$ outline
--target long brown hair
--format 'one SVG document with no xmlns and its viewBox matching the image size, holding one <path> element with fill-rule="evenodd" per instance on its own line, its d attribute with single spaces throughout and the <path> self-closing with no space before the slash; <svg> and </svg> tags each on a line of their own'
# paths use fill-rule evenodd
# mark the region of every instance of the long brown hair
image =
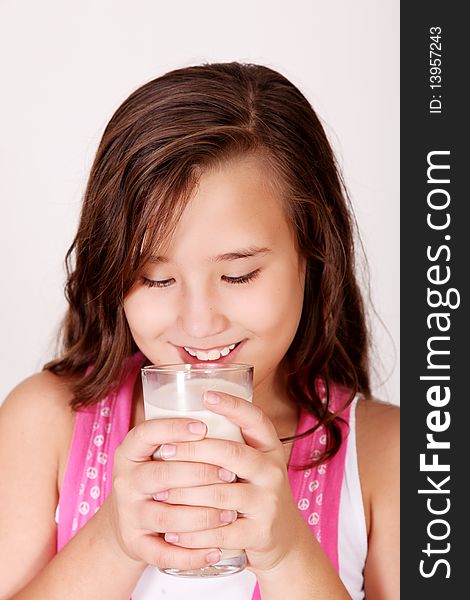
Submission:
<svg viewBox="0 0 470 600">
<path fill-rule="evenodd" d="M 315 415 L 328 433 L 327 449 L 315 462 L 322 462 L 335 454 L 342 440 L 336 414 L 328 410 L 330 384 L 335 383 L 350 389 L 350 402 L 357 392 L 370 395 L 368 367 L 368 337 L 363 304 L 355 276 L 354 257 L 354 224 L 347 194 L 322 125 L 308 101 L 294 85 L 278 72 L 264 66 L 234 62 L 200 65 L 174 70 L 147 83 L 130 95 L 116 111 L 105 130 L 89 176 L 78 231 L 66 257 L 67 274 L 66 295 L 69 306 L 62 328 L 62 353 L 44 367 L 57 374 L 82 374 L 74 387 L 73 409 L 95 403 L 119 385 L 124 359 L 137 351 L 123 312 L 123 300 L 152 251 L 169 240 L 203 170 L 239 154 L 252 153 L 263 157 L 280 185 L 288 219 L 294 229 L 298 251 L 307 261 L 304 303 L 299 327 L 284 359 L 288 374 L 288 393 L 291 399 Z M 325 382 L 327 401 L 323 402 L 314 384 L 320 378 Z M 85 376 L 84 369 L 92 362 L 94 369 Z"/>
</svg>

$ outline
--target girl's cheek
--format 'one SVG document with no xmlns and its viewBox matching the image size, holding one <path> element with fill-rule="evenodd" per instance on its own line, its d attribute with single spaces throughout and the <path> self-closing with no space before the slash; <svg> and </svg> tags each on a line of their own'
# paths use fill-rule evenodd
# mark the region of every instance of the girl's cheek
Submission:
<svg viewBox="0 0 470 600">
<path fill-rule="evenodd" d="M 174 319 L 175 312 L 174 307 L 171 303 L 165 302 L 156 302 L 155 294 L 147 293 L 151 291 L 144 288 L 140 288 L 129 294 L 124 301 L 124 311 L 131 330 L 140 333 L 145 336 L 145 333 L 150 334 L 157 328 L 160 328 Z"/>
</svg>

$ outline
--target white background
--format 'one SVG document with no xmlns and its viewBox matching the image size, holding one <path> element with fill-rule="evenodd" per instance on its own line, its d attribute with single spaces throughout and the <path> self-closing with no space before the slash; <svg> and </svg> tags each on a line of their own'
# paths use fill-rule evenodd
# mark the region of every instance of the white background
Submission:
<svg viewBox="0 0 470 600">
<path fill-rule="evenodd" d="M 375 346 L 373 357 L 375 396 L 399 404 L 399 0 L 290 0 L 243 0 L 231 1 L 209 0 L 161 2 L 148 0 L 81 0 L 77 3 L 61 0 L 4 0 L 0 2 L 1 93 L 0 98 L 0 256 L 1 306 L 0 401 L 16 383 L 41 367 L 53 355 L 55 333 L 65 308 L 63 258 L 74 236 L 85 181 L 103 129 L 118 105 L 138 86 L 171 69 L 196 63 L 233 60 L 262 63 L 280 71 L 301 89 L 316 109 L 334 146 L 352 198 L 369 265 L 371 298 L 382 323 L 372 315 Z"/>
</svg>

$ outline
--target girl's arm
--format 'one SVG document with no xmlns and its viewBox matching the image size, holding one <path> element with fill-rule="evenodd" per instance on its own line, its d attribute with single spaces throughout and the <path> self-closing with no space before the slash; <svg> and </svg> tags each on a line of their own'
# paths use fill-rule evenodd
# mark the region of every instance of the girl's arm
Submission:
<svg viewBox="0 0 470 600">
<path fill-rule="evenodd" d="M 0 599 L 48 599 L 127 600 L 146 565 L 173 566 L 182 569 L 200 568 L 210 562 L 214 547 L 193 550 L 176 548 L 156 534 L 175 530 L 176 524 L 182 524 L 186 531 L 196 531 L 202 527 L 222 528 L 221 510 L 207 507 L 169 507 L 154 501 L 152 496 L 161 491 L 163 483 L 171 487 L 204 486 L 225 481 L 219 468 L 214 465 L 196 465 L 178 462 L 172 465 L 150 459 L 157 447 L 165 443 L 197 441 L 204 437 L 207 429 L 201 422 L 202 430 L 195 431 L 193 419 L 165 419 L 144 421 L 129 432 L 115 453 L 112 491 L 102 507 L 63 549 L 56 555 L 56 529 L 54 517 L 61 477 L 70 444 L 74 419 L 68 408 L 70 386 L 48 373 L 41 373 L 20 385 L 7 399 L 0 412 L 0 469 L 4 483 L 0 499 Z"/>
<path fill-rule="evenodd" d="M 365 600 L 398 600 L 400 593 L 399 556 L 399 497 L 400 493 L 399 478 L 399 411 L 397 407 L 380 402 L 363 400 L 358 403 L 356 435 L 360 477 L 366 516 L 368 536 L 368 553 L 364 574 Z M 262 599 L 276 600 L 290 597 L 299 599 L 319 598 L 346 599 L 350 597 L 342 585 L 321 548 L 311 536 L 299 541 L 297 557 L 293 555 L 281 566 L 276 577 L 276 569 L 269 573 L 258 576 Z"/>
<path fill-rule="evenodd" d="M 132 560 L 112 543 L 113 537 L 109 530 L 108 510 L 105 505 L 56 557 L 56 526 L 54 518 L 58 497 L 58 471 L 61 456 L 66 455 L 73 425 L 73 416 L 68 407 L 69 394 L 68 386 L 52 374 L 45 372 L 31 377 L 16 388 L 5 401 L 0 410 L 0 471 L 2 475 L 2 490 L 0 504 L 0 599 L 14 598 L 83 599 L 123 598 L 127 600 L 144 567 L 141 563 Z"/>
<path fill-rule="evenodd" d="M 357 444 L 359 471 L 365 508 L 368 534 L 368 554 L 364 572 L 366 600 L 396 600 L 400 597 L 399 548 L 400 479 L 399 474 L 400 461 L 399 442 L 400 412 L 397 407 L 379 402 L 363 400 L 357 404 Z"/>
<path fill-rule="evenodd" d="M 109 511 L 109 497 L 98 512 L 59 553 L 55 555 L 41 572 L 20 591 L 12 596 L 6 596 L 11 600 L 37 600 L 45 598 L 49 600 L 61 600 L 65 598 L 73 600 L 129 599 L 138 580 L 147 565 L 132 559 L 123 552 L 118 544 L 112 542 L 114 538 Z"/>
<path fill-rule="evenodd" d="M 257 574 L 261 597 L 264 600 L 284 600 L 289 597 L 298 600 L 350 600 L 350 596 L 320 545 L 308 530 L 303 539 L 297 539 L 295 550 L 281 564 L 267 572 Z"/>
</svg>

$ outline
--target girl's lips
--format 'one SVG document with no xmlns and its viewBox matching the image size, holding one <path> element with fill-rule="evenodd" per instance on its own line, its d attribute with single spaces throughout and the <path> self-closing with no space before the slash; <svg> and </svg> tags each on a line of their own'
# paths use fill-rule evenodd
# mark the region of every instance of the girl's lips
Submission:
<svg viewBox="0 0 470 600">
<path fill-rule="evenodd" d="M 183 347 L 177 347 L 181 360 L 185 363 L 193 364 L 200 363 L 202 364 L 207 363 L 213 363 L 217 364 L 227 362 L 233 362 L 241 347 L 245 344 L 246 340 L 241 340 L 235 347 L 227 356 L 222 356 L 216 360 L 210 360 L 204 361 L 197 358 L 188 353 Z"/>
</svg>

